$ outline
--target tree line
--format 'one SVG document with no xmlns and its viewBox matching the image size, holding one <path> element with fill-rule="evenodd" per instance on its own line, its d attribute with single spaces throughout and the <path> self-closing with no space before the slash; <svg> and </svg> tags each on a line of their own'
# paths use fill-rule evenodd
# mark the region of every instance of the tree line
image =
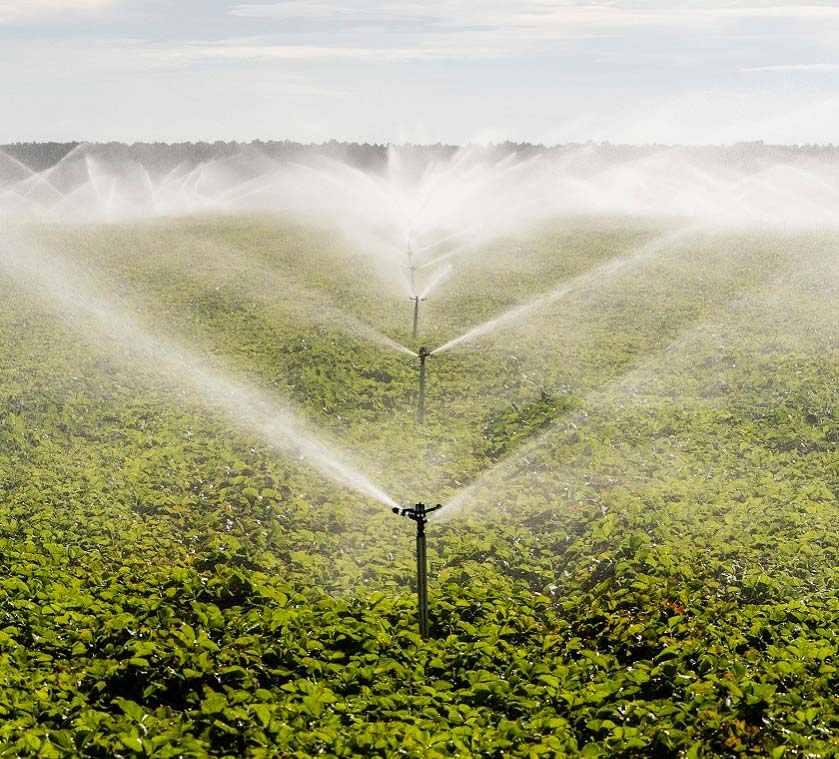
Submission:
<svg viewBox="0 0 839 759">
<path fill-rule="evenodd" d="M 381 171 L 387 165 L 389 145 L 333 141 L 317 144 L 307 144 L 285 140 L 279 141 L 256 140 L 251 142 L 224 142 L 142 143 L 18 142 L 0 146 L 0 150 L 35 171 L 42 171 L 55 165 L 74 150 L 81 147 L 102 158 L 117 161 L 137 161 L 149 169 L 170 170 L 183 163 L 193 164 L 222 159 L 251 150 L 279 161 L 306 161 L 320 157 L 338 160 L 368 171 Z M 745 169 L 756 168 L 768 161 L 785 161 L 806 157 L 839 163 L 839 145 L 772 145 L 761 142 L 738 143 L 730 146 L 702 146 L 682 147 L 658 144 L 642 145 L 622 145 L 605 142 L 573 143 L 550 146 L 527 143 L 504 142 L 482 148 L 492 155 L 499 157 L 513 153 L 524 159 L 536 155 L 560 156 L 584 149 L 594 152 L 598 158 L 607 161 L 634 160 L 666 150 L 687 151 L 696 158 L 738 166 Z M 399 145 L 401 154 L 423 161 L 448 158 L 458 150 L 460 146 L 437 143 L 432 145 Z"/>
</svg>

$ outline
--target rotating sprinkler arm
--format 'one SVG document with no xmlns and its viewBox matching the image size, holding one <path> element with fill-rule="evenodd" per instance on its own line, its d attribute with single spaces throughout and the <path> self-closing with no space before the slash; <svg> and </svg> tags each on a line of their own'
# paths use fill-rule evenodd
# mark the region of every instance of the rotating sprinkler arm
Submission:
<svg viewBox="0 0 839 759">
<path fill-rule="evenodd" d="M 432 507 L 426 507 L 423 503 L 418 503 L 414 508 L 407 508 L 393 507 L 392 512 L 400 516 L 406 517 L 423 525 L 427 524 L 427 515 L 442 508 L 442 503 Z"/>
</svg>

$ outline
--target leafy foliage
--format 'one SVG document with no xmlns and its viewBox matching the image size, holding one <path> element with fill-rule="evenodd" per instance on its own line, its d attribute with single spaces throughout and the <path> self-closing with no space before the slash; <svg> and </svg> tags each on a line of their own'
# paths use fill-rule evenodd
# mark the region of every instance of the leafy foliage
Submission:
<svg viewBox="0 0 839 759">
<path fill-rule="evenodd" d="M 336 440 L 356 451 L 373 477 L 405 501 L 458 496 L 449 517 L 431 524 L 432 640 L 424 644 L 415 633 L 411 534 L 382 507 L 324 481 L 301 461 L 279 456 L 247 429 L 231 429 L 214 410 L 114 342 L 8 285 L 0 298 L 0 735 L 0 756 L 64 757 L 503 756 L 675 757 L 834 756 L 837 752 L 837 517 L 836 292 L 822 237 L 697 236 L 547 306 L 526 322 L 429 361 L 429 420 L 415 427 L 416 368 L 408 358 L 362 341 L 333 306 L 407 343 L 410 305 L 382 295 L 373 265 L 322 234 L 261 219 L 227 219 L 131 227 L 42 229 L 41 242 L 97 274 L 99 281 L 156 328 L 270 391 L 290 398 Z M 427 306 L 424 335 L 431 348 L 499 311 L 648 242 L 657 230 L 604 220 L 500 244 L 469 260 Z"/>
</svg>

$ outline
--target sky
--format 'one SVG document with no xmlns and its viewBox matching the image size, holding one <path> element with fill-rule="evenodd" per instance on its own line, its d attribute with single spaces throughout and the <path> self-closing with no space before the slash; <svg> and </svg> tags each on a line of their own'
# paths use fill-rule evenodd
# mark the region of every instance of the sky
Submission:
<svg viewBox="0 0 839 759">
<path fill-rule="evenodd" d="M 466 143 L 511 140 L 551 144 L 592 140 L 596 142 L 690 144 L 762 140 L 773 143 L 839 143 L 839 3 L 785 0 L 701 0 L 675 3 L 656 0 L 551 1 L 545 0 L 287 0 L 268 2 L 209 0 L 0 0 L 0 143 L 23 141 L 166 141 L 286 139 L 315 143 L 332 139 L 365 142 Z"/>
</svg>

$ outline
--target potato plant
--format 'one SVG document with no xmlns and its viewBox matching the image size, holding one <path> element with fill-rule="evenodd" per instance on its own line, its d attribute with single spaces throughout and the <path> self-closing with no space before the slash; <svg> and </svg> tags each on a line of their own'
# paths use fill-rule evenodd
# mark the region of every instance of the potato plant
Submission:
<svg viewBox="0 0 839 759">
<path fill-rule="evenodd" d="M 221 218 L 107 227 L 46 227 L 30 230 L 33 241 L 88 277 L 150 328 L 300 410 L 330 442 L 352 451 L 367 475 L 406 505 L 421 500 L 451 504 L 429 527 L 432 639 L 423 644 L 416 631 L 411 527 L 375 501 L 325 480 L 300 457 L 281 453 L 113 339 L 10 278 L 0 284 L 0 757 L 110 757 L 830 757 L 839 752 L 837 513 L 837 305 L 829 235 L 697 231 L 555 300 L 519 322 L 429 360 L 428 423 L 415 425 L 417 367 L 410 357 L 367 341 L 356 321 L 410 346 L 410 302 L 383 283 L 379 265 L 325 232 L 266 218 Z M 434 348 L 486 319 L 652 243 L 672 227 L 607 219 L 577 221 L 465 255 L 423 311 L 421 343 Z"/>
</svg>

